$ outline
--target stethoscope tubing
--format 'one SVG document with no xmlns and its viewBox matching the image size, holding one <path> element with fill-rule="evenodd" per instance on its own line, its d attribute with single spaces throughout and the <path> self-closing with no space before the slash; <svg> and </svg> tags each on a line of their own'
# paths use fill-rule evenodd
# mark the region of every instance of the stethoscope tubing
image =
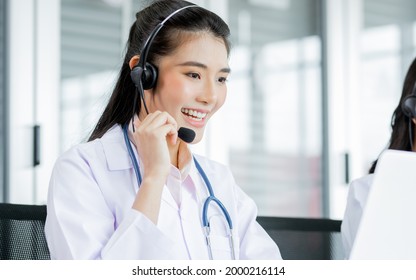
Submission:
<svg viewBox="0 0 416 280">
<path fill-rule="evenodd" d="M 215 202 L 221 210 L 223 214 L 226 219 L 229 229 L 230 247 L 231 249 L 232 259 L 235 259 L 235 255 L 234 246 L 233 236 L 232 232 L 233 228 L 232 220 L 225 206 L 221 202 L 215 195 L 211 184 L 206 174 L 201 166 L 194 156 L 193 157 L 194 163 L 204 182 L 207 188 L 209 195 L 205 201 L 203 205 L 202 216 L 202 223 L 204 230 L 205 235 L 210 259 L 213 259 L 211 246 L 210 235 L 210 226 L 208 218 L 208 209 L 211 202 Z M 128 136 L 128 123 L 122 126 L 123 131 L 124 139 L 128 152 L 130 158 L 132 162 L 138 185 L 140 187 L 142 180 L 138 162 L 133 150 L 130 140 Z"/>
<path fill-rule="evenodd" d="M 140 187 L 142 180 L 140 171 L 138 163 L 131 145 L 130 144 L 130 140 L 129 140 L 127 131 L 128 129 L 128 125 L 125 125 L 123 128 L 123 132 L 124 138 L 128 152 L 132 162 L 134 171 L 135 171 L 135 175 L 138 183 L 138 187 Z"/>
</svg>

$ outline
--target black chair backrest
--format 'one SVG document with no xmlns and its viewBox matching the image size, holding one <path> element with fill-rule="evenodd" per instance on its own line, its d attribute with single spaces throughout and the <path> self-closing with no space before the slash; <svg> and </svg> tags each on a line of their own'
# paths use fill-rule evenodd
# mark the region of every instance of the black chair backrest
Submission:
<svg viewBox="0 0 416 280">
<path fill-rule="evenodd" d="M 16 204 L 0 203 L 0 259 L 17 260 L 33 260 L 50 259 L 50 256 L 44 232 L 44 228 L 46 217 L 46 205 L 24 205 Z"/>
<path fill-rule="evenodd" d="M 320 260 L 343 259 L 344 255 L 340 230 L 342 221 L 338 220 L 309 218 L 269 217 L 261 216 L 256 219 L 268 233 L 271 237 L 278 245 L 283 259 L 290 260 Z"/>
<path fill-rule="evenodd" d="M 319 260 L 338 259 L 343 259 L 344 255 L 342 246 L 340 230 L 341 220 L 305 218 L 271 217 L 259 216 L 257 220 L 279 246 L 283 259 L 292 260 L 304 260 L 315 259 Z M 0 260 L 35 260 L 50 259 L 50 256 L 44 232 L 44 228 L 46 217 L 46 205 L 27 205 L 0 203 Z"/>
</svg>

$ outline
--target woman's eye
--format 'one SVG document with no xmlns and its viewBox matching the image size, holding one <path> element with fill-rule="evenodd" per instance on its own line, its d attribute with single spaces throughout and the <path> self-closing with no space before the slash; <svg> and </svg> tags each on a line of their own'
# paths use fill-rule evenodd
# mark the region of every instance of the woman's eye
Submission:
<svg viewBox="0 0 416 280">
<path fill-rule="evenodd" d="M 197 73 L 188 73 L 188 76 L 195 79 L 200 79 L 200 75 Z"/>
<path fill-rule="evenodd" d="M 225 77 L 221 77 L 217 80 L 221 83 L 223 83 L 227 82 L 227 78 Z"/>
</svg>

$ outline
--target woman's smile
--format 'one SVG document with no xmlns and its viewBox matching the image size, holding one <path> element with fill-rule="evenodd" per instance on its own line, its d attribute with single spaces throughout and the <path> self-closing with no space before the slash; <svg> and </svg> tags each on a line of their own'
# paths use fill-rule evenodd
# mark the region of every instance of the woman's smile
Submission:
<svg viewBox="0 0 416 280">
<path fill-rule="evenodd" d="M 209 113 L 205 110 L 202 110 L 186 108 L 182 108 L 181 111 L 184 116 L 186 121 L 193 126 L 200 127 L 204 126 L 205 124 L 206 117 L 208 114 Z"/>
</svg>

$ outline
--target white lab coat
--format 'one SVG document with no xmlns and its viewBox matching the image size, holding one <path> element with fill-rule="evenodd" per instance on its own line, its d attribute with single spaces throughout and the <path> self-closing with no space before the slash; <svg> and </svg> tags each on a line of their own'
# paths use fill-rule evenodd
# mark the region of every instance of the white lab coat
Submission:
<svg viewBox="0 0 416 280">
<path fill-rule="evenodd" d="M 45 230 L 47 240 L 52 259 L 208 259 L 208 252 L 205 238 L 201 224 L 202 203 L 209 194 L 192 160 L 187 180 L 193 181 L 185 187 L 181 187 L 180 206 L 165 185 L 163 192 L 157 226 L 140 212 L 131 208 L 138 189 L 137 181 L 124 141 L 121 126 L 114 126 L 102 138 L 76 146 L 61 156 L 56 163 L 50 181 L 47 207 L 48 211 Z M 280 251 L 274 242 L 256 221 L 257 209 L 255 203 L 236 184 L 228 168 L 203 157 L 197 156 L 198 161 L 209 178 L 217 198 L 225 205 L 233 221 L 236 259 L 281 259 Z M 211 239 L 214 259 L 230 259 L 231 255 L 227 234 L 228 230 L 220 210 L 212 203 L 208 211 L 212 227 Z M 175 173 L 170 173 L 167 184 L 178 182 Z"/>
<path fill-rule="evenodd" d="M 374 174 L 370 174 L 355 180 L 350 183 L 346 207 L 341 227 L 341 232 L 345 255 L 348 259 L 354 242 L 361 219 L 367 200 L 368 196 L 373 180 Z"/>
</svg>

